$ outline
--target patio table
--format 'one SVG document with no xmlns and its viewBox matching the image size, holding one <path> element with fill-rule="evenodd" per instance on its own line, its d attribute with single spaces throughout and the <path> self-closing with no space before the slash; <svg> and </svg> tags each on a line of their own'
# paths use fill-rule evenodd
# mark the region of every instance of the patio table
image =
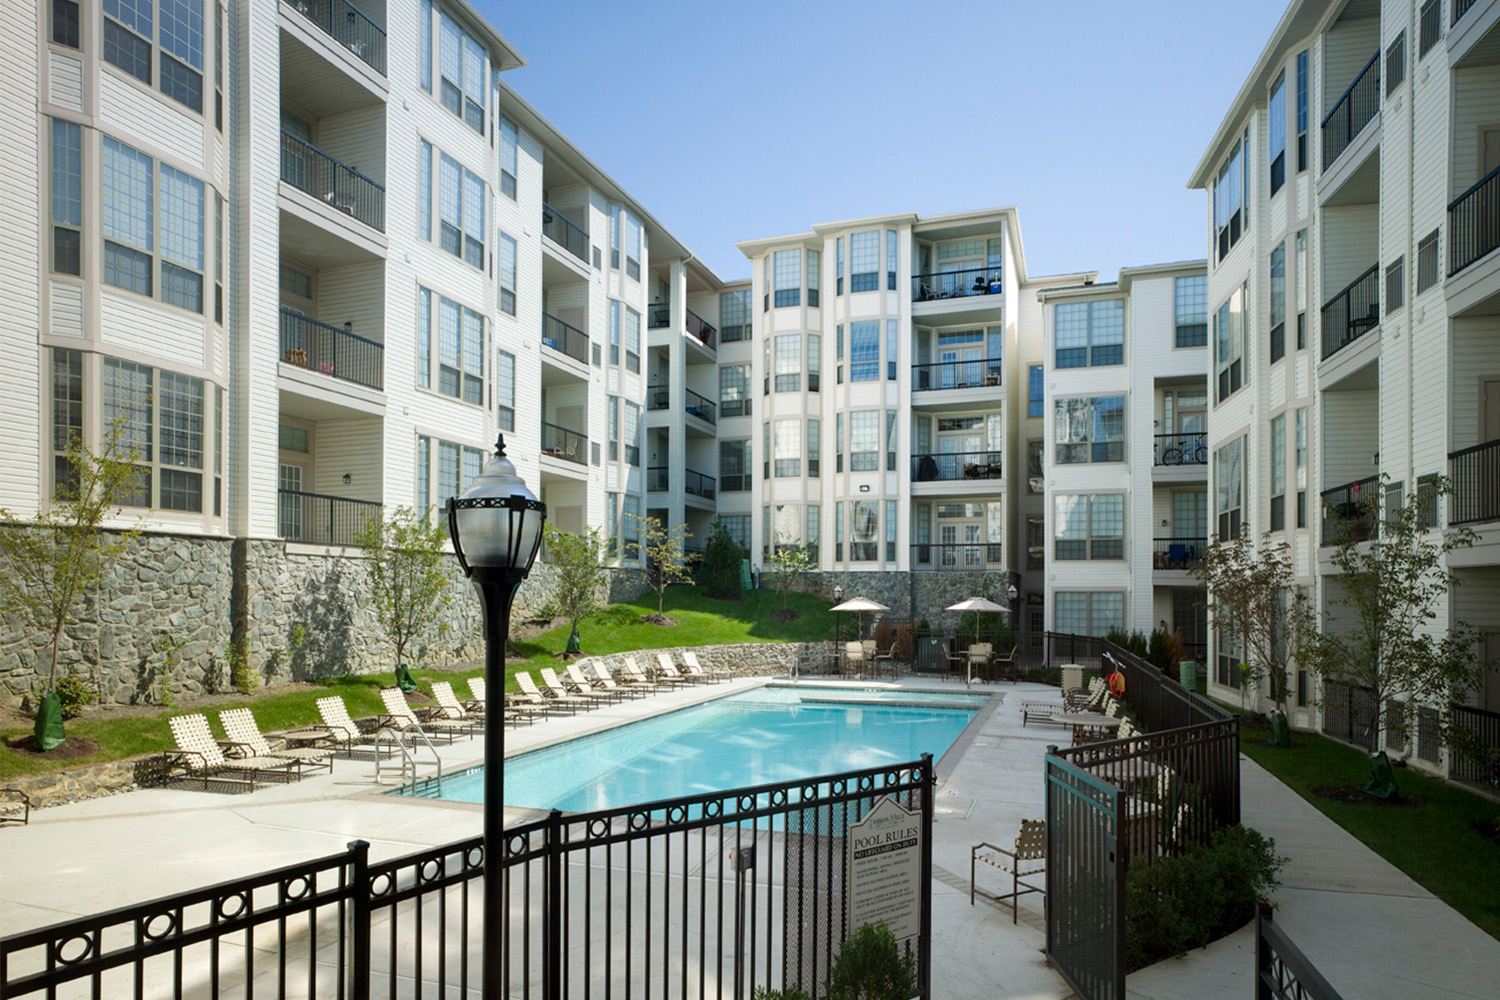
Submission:
<svg viewBox="0 0 1500 1000">
<path fill-rule="evenodd" d="M 1062 712 L 1051 716 L 1052 721 L 1072 728 L 1073 741 L 1076 744 L 1083 729 L 1117 729 L 1125 719 L 1091 712 Z"/>
</svg>

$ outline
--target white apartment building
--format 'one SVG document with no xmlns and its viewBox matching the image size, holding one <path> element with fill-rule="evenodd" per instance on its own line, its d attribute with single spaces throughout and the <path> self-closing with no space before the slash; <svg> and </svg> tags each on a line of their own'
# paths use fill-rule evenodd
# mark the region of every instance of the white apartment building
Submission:
<svg viewBox="0 0 1500 1000">
<path fill-rule="evenodd" d="M 1189 181 L 1208 196 L 1209 306 L 1213 346 L 1208 427 L 1215 532 L 1222 538 L 1244 529 L 1292 544 L 1298 581 L 1323 609 L 1337 581 L 1326 546 L 1334 526 L 1374 489 L 1396 504 L 1440 475 L 1451 478 L 1457 495 L 1429 508 L 1435 530 L 1466 523 L 1479 533 L 1479 545 L 1453 554 L 1449 566 L 1461 581 L 1442 609 L 1442 621 L 1465 620 L 1483 633 L 1488 659 L 1500 655 L 1500 311 L 1500 3 L 1493 0 L 1297 0 L 1289 6 Z M 1293 724 L 1351 737 L 1362 727 L 1357 694 L 1317 692 L 1304 672 L 1295 679 Z M 1232 637 L 1217 635 L 1210 691 L 1233 698 L 1239 652 Z M 1421 720 L 1431 707 L 1417 707 L 1410 745 L 1389 745 L 1433 770 L 1447 766 Z M 1476 708 L 1500 711 L 1500 686 L 1494 675 L 1471 699 Z"/>
<path fill-rule="evenodd" d="M 1042 594 L 1046 628 L 1056 632 L 1101 635 L 1113 629 L 1178 631 L 1191 659 L 1202 660 L 1205 629 L 1202 586 L 1191 576 L 1208 543 L 1205 425 L 1207 412 L 1206 281 L 1204 261 L 1121 269 L 1117 282 L 1047 289 L 1036 295 L 1045 308 L 1045 352 L 1037 376 L 1036 434 L 1027 438 L 1028 492 L 1043 499 L 1027 512 L 1027 571 L 1043 570 Z"/>
</svg>

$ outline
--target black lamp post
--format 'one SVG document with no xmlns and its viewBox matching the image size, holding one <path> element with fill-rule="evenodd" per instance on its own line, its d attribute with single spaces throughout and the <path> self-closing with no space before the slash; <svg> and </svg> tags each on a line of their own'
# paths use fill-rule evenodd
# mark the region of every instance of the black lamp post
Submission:
<svg viewBox="0 0 1500 1000">
<path fill-rule="evenodd" d="M 483 894 L 483 996 L 504 997 L 501 926 L 504 903 L 499 860 L 502 854 L 504 725 L 500 706 L 505 685 L 505 650 L 513 596 L 533 565 L 541 540 L 546 507 L 518 477 L 512 464 L 506 459 L 502 433 L 497 439 L 495 455 L 487 463 L 476 480 L 461 495 L 448 500 L 449 528 L 459 562 L 479 594 L 486 641 L 485 676 L 487 689 L 496 690 L 495 711 L 484 728 L 485 768 L 483 816 L 485 872 Z"/>
<path fill-rule="evenodd" d="M 843 642 L 841 628 L 841 611 L 836 611 L 835 646 L 836 662 L 839 673 L 842 677 Z M 842 603 L 843 589 L 841 585 L 836 584 L 833 590 L 833 594 L 836 605 Z"/>
</svg>

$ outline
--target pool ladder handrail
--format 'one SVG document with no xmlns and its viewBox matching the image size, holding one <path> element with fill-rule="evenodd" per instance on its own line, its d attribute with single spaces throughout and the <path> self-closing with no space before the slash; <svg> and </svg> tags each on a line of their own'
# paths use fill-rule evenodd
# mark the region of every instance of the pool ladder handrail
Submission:
<svg viewBox="0 0 1500 1000">
<path fill-rule="evenodd" d="M 380 755 L 381 738 L 390 733 L 391 742 L 401 751 L 402 762 L 401 771 L 404 784 L 409 766 L 412 783 L 416 780 L 418 763 L 413 753 L 409 752 L 403 738 L 410 732 L 414 732 L 433 754 L 436 764 L 435 782 L 441 786 L 443 767 L 440 755 L 425 731 L 419 725 L 409 723 L 399 729 L 390 724 L 382 725 L 376 734 L 375 749 L 377 766 L 375 781 L 381 784 L 381 769 L 384 758 Z"/>
</svg>

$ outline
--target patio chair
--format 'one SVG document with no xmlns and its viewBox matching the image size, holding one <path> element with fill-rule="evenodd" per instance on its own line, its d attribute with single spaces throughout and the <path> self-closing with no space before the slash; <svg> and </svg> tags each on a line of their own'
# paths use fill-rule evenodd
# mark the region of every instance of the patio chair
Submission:
<svg viewBox="0 0 1500 1000">
<path fill-rule="evenodd" d="M 997 681 L 1006 675 L 1014 683 L 1019 679 L 1015 666 L 1016 657 L 1019 650 L 1019 645 L 1013 645 L 1006 654 L 993 653 L 991 657 L 991 665 L 994 670 L 994 676 Z"/>
<path fill-rule="evenodd" d="M 569 694 L 559 687 L 556 691 L 550 688 L 544 693 L 536 684 L 529 671 L 517 671 L 515 676 L 525 703 L 547 706 L 565 706 L 571 714 L 576 714 L 577 708 L 591 704 L 590 700 Z"/>
<path fill-rule="evenodd" d="M 403 736 L 410 735 L 426 736 L 430 741 L 433 737 L 442 736 L 450 744 L 458 733 L 471 736 L 475 733 L 473 723 L 430 717 L 424 720 L 419 717 L 406 701 L 405 694 L 398 688 L 381 688 L 381 697 L 385 711 L 378 719 L 378 726 L 391 728 Z"/>
<path fill-rule="evenodd" d="M 189 776 L 201 776 L 206 790 L 209 778 L 227 772 L 236 772 L 249 782 L 253 792 L 257 778 L 276 774 L 289 781 L 297 765 L 295 761 L 265 757 L 243 757 L 229 760 L 210 732 L 206 716 L 198 714 L 171 718 L 169 722 L 177 749 L 164 751 L 161 756 L 166 766 L 166 777 L 170 778 L 179 770 Z"/>
<path fill-rule="evenodd" d="M 576 699 L 580 704 L 595 705 L 610 697 L 598 692 L 594 692 L 591 687 L 588 692 L 571 690 L 561 682 L 556 673 L 551 667 L 542 667 L 539 671 L 545 692 L 550 696 Z"/>
<path fill-rule="evenodd" d="M 1044 820 L 1023 820 L 1013 847 L 1008 849 L 984 842 L 974 845 L 971 851 L 971 907 L 977 894 L 998 903 L 1011 906 L 1013 910 L 1013 925 L 1018 921 L 1019 896 L 1030 892 L 1045 893 L 1045 887 L 1026 883 L 1022 880 L 1045 872 L 1046 825 Z M 999 894 L 978 890 L 975 882 L 976 866 L 980 861 L 1011 875 L 1013 884 L 1011 892 Z"/>
<path fill-rule="evenodd" d="M 698 659 L 696 652 L 692 650 L 683 651 L 682 658 L 690 676 L 701 676 L 715 682 L 731 680 L 734 673 L 720 669 L 709 669 L 702 666 Z"/>
<path fill-rule="evenodd" d="M 992 644 L 988 642 L 977 642 L 970 645 L 967 651 L 966 676 L 970 679 L 978 679 L 986 682 L 990 680 L 989 671 L 989 665 L 993 650 Z"/>
<path fill-rule="evenodd" d="M 433 681 L 431 686 L 437 705 L 432 718 L 453 721 L 469 722 L 475 728 L 482 729 L 484 724 L 483 710 L 470 711 L 456 696 L 449 681 Z"/>
<path fill-rule="evenodd" d="M 1072 692 L 1082 690 L 1084 686 L 1083 677 L 1083 666 L 1076 664 L 1062 664 L 1061 669 L 1061 689 L 1065 697 Z"/>
<path fill-rule="evenodd" d="M 274 748 L 262 733 L 248 708 L 221 710 L 219 720 L 227 738 L 221 745 L 229 749 L 231 761 L 240 755 L 250 758 L 266 758 L 293 761 L 296 765 L 299 779 L 305 769 L 333 771 L 333 753 L 331 747 L 292 747 L 283 739 L 282 746 Z"/>
<path fill-rule="evenodd" d="M 865 651 L 863 643 L 859 641 L 847 641 L 845 644 L 842 668 L 842 672 L 845 676 L 856 674 L 863 675 L 865 663 Z"/>
<path fill-rule="evenodd" d="M 649 687 L 654 691 L 658 687 L 663 686 L 674 688 L 690 683 L 684 678 L 673 679 L 668 677 L 660 676 L 654 679 L 648 676 L 639 665 L 633 656 L 624 656 L 624 676 L 626 680 Z"/>
<path fill-rule="evenodd" d="M 31 806 L 30 796 L 23 789 L 8 787 L 0 788 L 0 824 L 10 824 L 29 825 L 29 814 Z"/>
<path fill-rule="evenodd" d="M 349 716 L 346 706 L 341 696 L 331 696 L 317 699 L 316 703 L 324 728 L 329 732 L 332 744 L 346 756 L 352 756 L 354 749 L 363 745 L 374 742 L 374 734 L 363 733 L 356 722 Z M 389 756 L 395 752 L 394 748 L 389 748 L 381 753 L 375 748 L 380 755 Z"/>
<path fill-rule="evenodd" d="M 942 651 L 944 659 L 947 663 L 948 673 L 953 675 L 966 674 L 968 662 L 967 650 L 961 651 L 955 651 L 947 640 L 942 643 Z"/>
<path fill-rule="evenodd" d="M 673 682 L 680 683 L 704 683 L 708 682 L 708 677 L 696 677 L 686 676 L 677 670 L 670 653 L 657 653 L 658 667 L 658 677 L 664 677 Z"/>
<path fill-rule="evenodd" d="M 596 689 L 588 680 L 583 671 L 583 666 L 589 662 L 585 661 L 569 663 L 566 669 L 566 676 L 565 687 L 585 697 L 596 698 L 606 698 L 613 703 L 621 701 L 623 696 L 618 692 L 601 687 Z"/>
<path fill-rule="evenodd" d="M 469 679 L 468 683 L 472 697 L 464 702 L 464 706 L 467 710 L 483 714 L 487 706 L 487 698 L 486 679 L 482 676 L 476 676 Z"/>
<path fill-rule="evenodd" d="M 871 661 L 873 672 L 876 665 L 883 663 L 889 666 L 890 676 L 894 679 L 897 674 L 896 647 L 894 641 L 885 649 L 876 651 Z"/>
<path fill-rule="evenodd" d="M 1023 726 L 1035 721 L 1053 725 L 1064 725 L 1050 718 L 1056 714 L 1060 714 L 1066 711 L 1065 706 L 1061 703 L 1045 701 L 1022 701 L 1021 706 L 1023 718 Z"/>
<path fill-rule="evenodd" d="M 617 683 L 602 660 L 592 660 L 595 677 L 603 690 L 616 692 L 623 697 L 628 696 L 632 698 L 639 696 L 643 697 L 650 692 L 645 685 L 628 680 L 624 683 Z"/>
</svg>

